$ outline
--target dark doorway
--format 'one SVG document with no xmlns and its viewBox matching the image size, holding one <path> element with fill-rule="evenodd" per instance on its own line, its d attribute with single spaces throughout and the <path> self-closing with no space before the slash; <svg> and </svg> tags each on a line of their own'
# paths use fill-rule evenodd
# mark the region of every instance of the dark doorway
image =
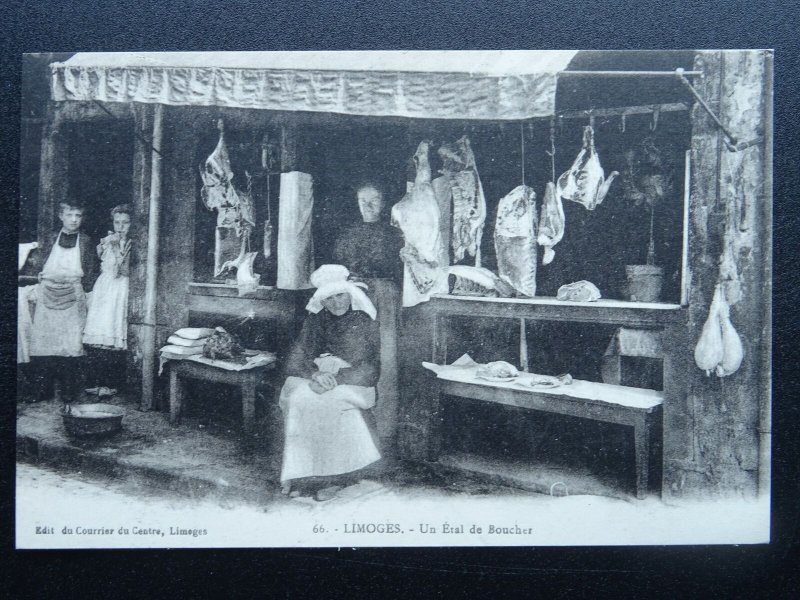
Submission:
<svg viewBox="0 0 800 600">
<path fill-rule="evenodd" d="M 96 242 L 112 229 L 110 211 L 114 206 L 133 202 L 133 127 L 128 123 L 119 121 L 78 123 L 71 127 L 69 149 L 69 199 L 83 201 L 86 207 L 82 230 Z"/>
</svg>

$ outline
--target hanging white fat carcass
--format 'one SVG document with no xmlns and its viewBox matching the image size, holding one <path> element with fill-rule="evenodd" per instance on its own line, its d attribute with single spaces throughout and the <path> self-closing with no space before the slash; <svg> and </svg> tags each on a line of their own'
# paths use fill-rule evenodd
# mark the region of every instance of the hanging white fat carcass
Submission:
<svg viewBox="0 0 800 600">
<path fill-rule="evenodd" d="M 537 261 L 536 234 L 537 221 L 534 190 L 529 187 L 521 184 L 500 200 L 498 205 L 494 238 L 499 277 L 508 283 L 521 295 L 532 297 L 536 291 L 536 266 Z"/>
<path fill-rule="evenodd" d="M 730 319 L 730 308 L 723 291 L 719 311 L 719 315 L 721 331 L 723 353 L 721 362 L 716 367 L 715 372 L 718 377 L 725 377 L 737 371 L 741 365 L 744 354 L 743 346 L 740 338 Z"/>
<path fill-rule="evenodd" d="M 713 372 L 719 377 L 725 377 L 735 372 L 740 367 L 744 354 L 742 342 L 730 319 L 730 307 L 727 301 L 721 284 L 717 284 L 707 318 L 694 352 L 695 361 L 698 367 L 703 370 L 709 375 Z"/>
<path fill-rule="evenodd" d="M 592 210 L 603 201 L 613 180 L 620 174 L 615 170 L 604 180 L 604 172 L 594 145 L 594 132 L 592 126 L 585 126 L 583 136 L 583 146 L 570 169 L 560 176 L 557 183 L 557 193 L 561 198 L 582 204 L 587 210 Z"/>
<path fill-rule="evenodd" d="M 475 266 L 480 268 L 480 246 L 487 212 L 485 198 L 476 165 L 474 154 L 467 136 L 464 136 L 452 144 L 442 145 L 437 151 L 443 162 L 443 167 L 440 171 L 448 180 L 453 204 L 452 245 L 455 262 L 461 261 L 467 254 L 476 258 Z"/>
<path fill-rule="evenodd" d="M 405 244 L 399 254 L 404 263 L 403 307 L 413 306 L 428 300 L 432 293 L 447 292 L 447 282 L 446 265 L 441 264 L 442 243 L 439 228 L 439 207 L 431 183 L 431 169 L 429 161 L 430 141 L 421 141 L 414 155 L 416 174 L 415 181 L 413 185 L 399 202 L 391 208 L 391 224 L 400 228 L 404 236 Z"/>
<path fill-rule="evenodd" d="M 695 364 L 709 375 L 716 369 L 717 365 L 721 363 L 723 357 L 722 334 L 719 316 L 720 294 L 720 286 L 717 284 L 709 310 L 709 313 L 694 351 Z"/>
<path fill-rule="evenodd" d="M 542 262 L 543 266 L 549 264 L 553 259 L 555 254 L 553 248 L 563 237 L 565 230 L 565 219 L 562 201 L 559 195 L 556 193 L 555 186 L 552 182 L 548 182 L 546 188 L 543 200 L 540 217 L 537 240 L 538 244 L 544 247 L 544 252 Z"/>
</svg>

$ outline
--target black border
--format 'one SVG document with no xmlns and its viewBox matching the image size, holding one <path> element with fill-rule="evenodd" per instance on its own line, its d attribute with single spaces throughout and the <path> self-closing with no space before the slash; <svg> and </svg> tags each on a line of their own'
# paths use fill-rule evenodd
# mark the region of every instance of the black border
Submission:
<svg viewBox="0 0 800 600">
<path fill-rule="evenodd" d="M 369 595 L 381 592 L 395 597 L 415 590 L 425 598 L 451 595 L 478 596 L 483 585 L 492 598 L 512 591 L 526 596 L 581 597 L 585 595 L 644 596 L 660 591 L 691 598 L 705 591 L 725 596 L 788 597 L 800 585 L 795 565 L 798 542 L 798 404 L 793 393 L 797 361 L 796 322 L 798 191 L 797 131 L 798 63 L 795 0 L 778 3 L 733 0 L 684 2 L 512 1 L 483 2 L 478 0 L 267 2 L 263 0 L 95 2 L 89 1 L 7 0 L 0 9 L 4 32 L 0 91 L 1 139 L 0 198 L 6 213 L 0 224 L 3 277 L 2 360 L 0 407 L 0 462 L 3 586 L 24 585 L 30 595 L 102 597 L 132 594 L 147 598 L 176 593 L 188 598 L 218 588 L 222 597 Z M 775 48 L 775 216 L 774 279 L 773 542 L 769 546 L 570 548 L 502 548 L 155 551 L 15 551 L 13 538 L 15 390 L 14 363 L 13 241 L 16 237 L 21 53 L 51 51 L 342 49 L 494 49 L 504 48 Z"/>
</svg>

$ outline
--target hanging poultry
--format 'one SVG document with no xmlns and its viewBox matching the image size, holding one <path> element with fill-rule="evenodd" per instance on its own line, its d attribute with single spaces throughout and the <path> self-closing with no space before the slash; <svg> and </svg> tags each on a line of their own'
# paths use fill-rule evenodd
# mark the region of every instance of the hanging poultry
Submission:
<svg viewBox="0 0 800 600">
<path fill-rule="evenodd" d="M 604 173 L 594 145 L 594 132 L 592 126 L 585 126 L 583 136 L 583 146 L 570 169 L 560 176 L 557 183 L 557 193 L 561 198 L 582 204 L 588 210 L 592 210 L 603 201 L 613 180 L 620 174 L 613 170 L 605 180 Z"/>
</svg>

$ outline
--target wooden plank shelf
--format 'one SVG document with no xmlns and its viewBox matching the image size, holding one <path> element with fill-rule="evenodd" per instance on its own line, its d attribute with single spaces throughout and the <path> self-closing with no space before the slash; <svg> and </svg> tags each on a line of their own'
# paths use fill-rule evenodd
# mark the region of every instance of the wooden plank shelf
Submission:
<svg viewBox="0 0 800 600">
<path fill-rule="evenodd" d="M 201 283 L 189 283 L 187 291 L 187 303 L 189 310 L 193 312 L 273 320 L 288 326 L 296 319 L 305 296 L 305 291 L 283 290 L 273 287 L 259 286 L 254 293 L 239 297 L 236 285 Z"/>
<path fill-rule="evenodd" d="M 188 283 L 188 293 L 192 295 L 222 297 L 230 297 L 239 298 L 237 285 L 213 283 Z M 242 296 L 243 299 L 260 299 L 264 300 L 293 299 L 301 295 L 309 294 L 314 290 L 287 290 L 279 289 L 273 286 L 258 286 L 254 292 L 246 296 Z"/>
<path fill-rule="evenodd" d="M 525 299 L 493 298 L 437 294 L 431 298 L 431 307 L 436 313 L 451 316 L 510 318 L 522 318 L 534 320 L 593 323 L 645 328 L 662 328 L 666 325 L 685 322 L 688 315 L 688 309 L 677 304 L 657 303 L 641 303 L 617 300 L 607 300 L 603 299 L 593 302 L 575 302 L 561 301 L 551 297 L 540 297 Z"/>
</svg>

